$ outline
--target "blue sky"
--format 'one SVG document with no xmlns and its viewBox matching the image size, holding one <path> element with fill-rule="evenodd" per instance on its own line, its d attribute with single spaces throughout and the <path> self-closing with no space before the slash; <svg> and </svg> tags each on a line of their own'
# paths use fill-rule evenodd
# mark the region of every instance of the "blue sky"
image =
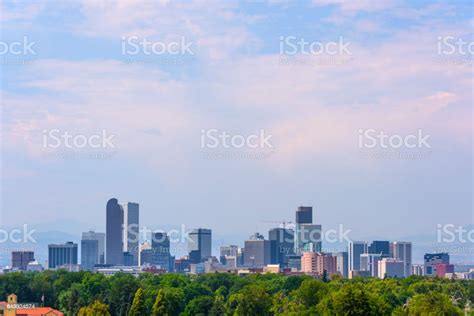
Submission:
<svg viewBox="0 0 474 316">
<path fill-rule="evenodd" d="M 189 227 L 209 227 L 218 235 L 245 238 L 256 230 L 266 233 L 271 224 L 263 221 L 293 220 L 297 205 L 314 206 L 314 220 L 325 228 L 345 224 L 360 238 L 378 235 L 391 239 L 423 232 L 436 233 L 437 224 L 451 223 L 462 226 L 472 223 L 472 55 L 441 58 L 437 50 L 438 37 L 454 36 L 472 43 L 473 17 L 471 1 L 353 1 L 331 0 L 299 1 L 94 1 L 36 1 L 2 1 L 0 14 L 3 44 L 22 40 L 26 36 L 34 45 L 35 55 L 18 56 L 4 55 L 5 60 L 29 60 L 23 65 L 3 63 L 0 96 L 2 100 L 2 221 L 10 225 L 37 224 L 60 221 L 77 223 L 72 229 L 104 228 L 106 202 L 111 197 L 140 203 L 142 223 L 150 227 L 185 224 Z M 264 159 L 204 159 L 200 142 L 202 129 L 218 129 L 241 135 L 255 134 L 263 129 L 272 136 L 275 149 Z M 115 149 L 109 159 L 46 159 L 41 137 L 45 130 L 57 129 L 75 134 L 93 135 L 105 129 L 114 135 Z M 382 130 L 390 134 L 409 135 L 420 129 L 430 136 L 431 149 L 422 151 L 422 159 L 377 159 L 361 157 L 358 143 L 360 128 Z M 316 56 L 310 56 L 316 64 L 282 65 L 279 38 L 288 36 L 326 43 L 342 38 L 350 43 L 352 55 L 339 64 L 320 65 Z M 144 56 L 123 56 L 121 49 L 122 39 L 132 36 L 166 42 L 184 38 L 193 43 L 194 56 L 178 56 L 185 65 L 163 65 L 169 56 L 151 56 L 151 64 L 140 64 Z M 130 58 L 138 63 L 123 63 Z"/>
</svg>

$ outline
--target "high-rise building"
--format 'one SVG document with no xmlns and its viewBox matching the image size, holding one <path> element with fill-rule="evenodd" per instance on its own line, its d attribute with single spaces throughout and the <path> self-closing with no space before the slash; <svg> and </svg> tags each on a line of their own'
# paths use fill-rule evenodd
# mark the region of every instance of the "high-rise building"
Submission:
<svg viewBox="0 0 474 316">
<path fill-rule="evenodd" d="M 173 270 L 172 264 L 173 266 L 172 258 L 170 254 L 170 240 L 165 232 L 154 232 L 152 235 L 152 241 L 151 248 L 142 250 L 141 255 L 141 265 L 146 265 L 146 264 L 158 266 L 163 269 L 169 272 Z"/>
<path fill-rule="evenodd" d="M 397 278 L 404 277 L 405 273 L 405 265 L 404 261 L 402 261 L 392 258 L 384 258 L 378 261 L 378 277 L 382 279 L 386 278 L 387 277 L 393 277 Z"/>
<path fill-rule="evenodd" d="M 390 244 L 390 257 L 404 262 L 404 269 L 405 273 L 404 276 L 407 277 L 411 275 L 412 273 L 412 243 L 410 242 L 404 242 L 396 241 L 391 243 Z"/>
<path fill-rule="evenodd" d="M 88 239 L 84 240 L 85 239 L 81 240 L 81 266 L 84 271 L 92 271 L 95 265 L 100 263 L 99 262 L 99 251 L 98 240 L 94 239 Z"/>
<path fill-rule="evenodd" d="M 436 265 L 436 276 L 442 278 L 444 278 L 445 277 L 447 273 L 453 274 L 454 272 L 454 265 L 452 264 L 444 263 L 440 263 Z"/>
<path fill-rule="evenodd" d="M 212 252 L 212 233 L 211 229 L 197 228 L 199 229 L 193 229 L 188 235 L 189 238 L 188 243 L 188 249 L 191 258 L 191 254 L 196 261 L 200 257 L 200 262 L 210 257 Z"/>
<path fill-rule="evenodd" d="M 383 257 L 383 255 L 379 253 L 366 253 L 360 255 L 360 271 L 368 271 L 370 276 L 373 277 L 378 277 L 378 263 Z"/>
<path fill-rule="evenodd" d="M 360 271 L 360 255 L 368 252 L 367 242 L 357 241 L 350 241 L 348 247 L 348 271 Z"/>
<path fill-rule="evenodd" d="M 337 256 L 337 270 L 343 277 L 347 278 L 348 276 L 348 252 L 346 251 L 344 252 L 339 252 Z"/>
<path fill-rule="evenodd" d="M 34 255 L 34 251 L 12 251 L 11 256 L 12 254 L 12 268 L 14 269 L 18 269 L 24 271 L 28 270 L 27 269 L 28 263 L 35 261 Z"/>
<path fill-rule="evenodd" d="M 423 276 L 423 265 L 417 264 L 413 264 L 412 267 L 412 274 L 415 275 L 419 276 Z"/>
<path fill-rule="evenodd" d="M 290 229 L 282 228 L 274 228 L 269 231 L 269 239 L 271 243 L 271 264 L 278 264 L 282 267 L 287 267 L 288 263 L 288 256 L 294 254 L 294 231 Z"/>
<path fill-rule="evenodd" d="M 118 204 L 117 199 L 113 198 L 107 202 L 106 211 L 106 263 L 112 265 L 121 265 L 123 262 L 123 232 L 124 214 L 122 206 Z"/>
<path fill-rule="evenodd" d="M 311 206 L 299 206 L 296 212 L 296 224 L 311 224 L 313 221 L 313 215 L 312 211 L 313 211 Z"/>
<path fill-rule="evenodd" d="M 295 222 L 295 236 L 294 243 L 295 243 L 294 247 L 297 254 L 301 254 L 305 246 L 305 242 L 304 238 L 305 236 L 305 232 L 301 232 L 302 225 L 308 224 L 312 224 L 313 217 L 312 210 L 312 206 L 299 206 L 296 211 Z M 307 240 L 306 238 L 306 242 L 308 242 Z"/>
<path fill-rule="evenodd" d="M 250 237 L 250 239 L 245 241 L 244 260 L 244 266 L 256 268 L 260 268 L 270 263 L 271 257 L 271 243 L 269 240 L 265 240 L 263 236 L 258 233 L 256 233 Z"/>
<path fill-rule="evenodd" d="M 298 224 L 298 234 L 296 238 L 298 242 L 298 246 L 297 250 L 299 253 L 306 252 L 322 252 L 322 226 L 315 224 Z"/>
<path fill-rule="evenodd" d="M 98 253 L 97 264 L 105 264 L 105 233 L 97 232 L 90 230 L 92 231 L 84 232 L 82 234 L 82 240 L 97 240 L 98 248 Z"/>
<path fill-rule="evenodd" d="M 64 244 L 52 244 L 48 245 L 48 265 L 49 269 L 53 269 L 63 265 L 77 265 L 78 261 L 78 244 L 71 242 L 67 242 Z"/>
<path fill-rule="evenodd" d="M 123 251 L 128 253 L 133 256 L 132 262 L 134 266 L 138 266 L 139 248 L 139 203 L 128 202 L 121 205 L 123 210 Z"/>
<path fill-rule="evenodd" d="M 374 241 L 369 245 L 368 249 L 368 253 L 371 254 L 379 254 L 386 257 L 390 256 L 390 242 L 388 241 Z"/>
<path fill-rule="evenodd" d="M 440 264 L 449 264 L 449 259 L 450 261 L 449 254 L 447 253 L 428 253 L 424 255 L 424 275 L 427 276 L 436 276 L 437 274 L 437 265 Z"/>
<path fill-rule="evenodd" d="M 314 274 L 322 276 L 326 272 L 328 277 L 329 276 L 337 273 L 337 260 L 336 256 L 331 255 L 318 252 L 303 252 L 301 259 L 301 270 L 302 272 Z"/>
<path fill-rule="evenodd" d="M 220 255 L 219 259 L 220 261 L 223 265 L 227 265 L 226 258 L 227 257 L 233 257 L 237 258 L 238 254 L 238 248 L 240 248 L 236 245 L 224 245 L 220 247 Z M 238 262 L 234 263 L 237 264 L 237 263 Z"/>
</svg>

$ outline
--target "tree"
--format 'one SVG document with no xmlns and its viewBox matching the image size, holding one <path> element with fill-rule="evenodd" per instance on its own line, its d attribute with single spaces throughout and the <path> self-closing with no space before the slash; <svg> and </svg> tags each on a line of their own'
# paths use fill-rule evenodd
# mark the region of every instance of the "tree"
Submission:
<svg viewBox="0 0 474 316">
<path fill-rule="evenodd" d="M 302 304 L 308 308 L 312 306 L 316 306 L 322 298 L 326 295 L 327 291 L 326 284 L 321 281 L 313 279 L 309 279 L 304 281 L 299 288 L 291 293 L 291 295 L 294 299 Z"/>
<path fill-rule="evenodd" d="M 187 305 L 185 309 L 184 314 L 188 316 L 201 315 L 208 315 L 210 310 L 213 306 L 214 300 L 211 296 L 200 296 L 191 300 Z"/>
<path fill-rule="evenodd" d="M 79 311 L 78 316 L 111 316 L 108 305 L 104 304 L 99 301 L 95 301 L 91 306 L 87 307 L 82 307 Z"/>
<path fill-rule="evenodd" d="M 131 304 L 133 300 L 134 294 L 137 290 L 139 286 L 137 279 L 133 276 L 128 274 L 120 273 L 116 273 L 111 279 L 110 283 L 109 302 L 112 310 L 111 313 L 118 316 L 125 316 L 130 308 Z"/>
<path fill-rule="evenodd" d="M 145 315 L 145 310 L 143 298 L 143 292 L 142 288 L 138 288 L 138 289 L 135 294 L 132 305 L 128 314 L 128 316 L 138 316 Z"/>
<path fill-rule="evenodd" d="M 73 284 L 70 289 L 62 292 L 59 296 L 59 306 L 60 310 L 64 312 L 67 315 L 75 315 L 79 312 L 80 308 L 87 305 L 83 298 L 80 284 Z"/>
<path fill-rule="evenodd" d="M 272 303 L 271 296 L 267 293 L 265 288 L 263 286 L 252 284 L 245 287 L 237 293 L 232 295 L 229 299 L 231 309 L 235 308 L 234 315 L 242 316 L 265 315 L 270 315 L 270 310 Z"/>
<path fill-rule="evenodd" d="M 183 311 L 184 294 L 181 289 L 171 288 L 165 288 L 159 290 L 154 304 L 152 310 L 152 316 L 171 315 L 179 315 L 179 313 Z"/>
<path fill-rule="evenodd" d="M 410 301 L 408 305 L 408 315 L 440 315 L 438 316 L 447 315 L 463 315 L 462 310 L 455 305 L 446 294 L 436 293 L 432 293 L 428 294 L 418 294 L 413 297 Z"/>
<path fill-rule="evenodd" d="M 185 302 L 187 303 L 194 299 L 195 298 L 202 296 L 207 296 L 212 295 L 212 293 L 210 289 L 206 286 L 195 282 L 189 284 L 184 287 Z"/>
<path fill-rule="evenodd" d="M 216 295 L 212 306 L 209 312 L 209 316 L 220 316 L 225 315 L 227 310 L 226 311 L 224 296 L 220 295 Z"/>
<path fill-rule="evenodd" d="M 390 305 L 383 301 L 383 299 L 376 295 L 372 294 L 364 289 L 364 284 L 360 282 L 358 283 L 351 283 L 345 285 L 339 290 L 326 297 L 318 305 L 318 310 L 323 314 L 348 315 L 359 316 L 367 316 L 390 315 L 391 309 Z"/>
</svg>

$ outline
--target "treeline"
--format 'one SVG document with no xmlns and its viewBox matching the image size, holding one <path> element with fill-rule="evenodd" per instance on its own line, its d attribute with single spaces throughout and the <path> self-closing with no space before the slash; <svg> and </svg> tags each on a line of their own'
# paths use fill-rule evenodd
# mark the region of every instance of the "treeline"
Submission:
<svg viewBox="0 0 474 316">
<path fill-rule="evenodd" d="M 287 276 L 276 274 L 255 274 L 244 276 L 222 273 L 188 276 L 177 274 L 151 275 L 147 273 L 141 274 L 138 278 L 125 274 L 117 274 L 111 277 L 87 272 L 46 271 L 39 273 L 10 273 L 0 276 L 0 300 L 6 300 L 7 294 L 16 293 L 20 302 L 40 303 L 44 294 L 44 305 L 63 311 L 67 315 L 95 316 L 110 315 L 249 315 L 430 315 L 464 315 L 474 301 L 474 281 L 427 278 L 413 276 L 405 279 L 384 279 L 360 278 L 349 280 L 336 277 L 325 282 L 306 276 Z"/>
</svg>

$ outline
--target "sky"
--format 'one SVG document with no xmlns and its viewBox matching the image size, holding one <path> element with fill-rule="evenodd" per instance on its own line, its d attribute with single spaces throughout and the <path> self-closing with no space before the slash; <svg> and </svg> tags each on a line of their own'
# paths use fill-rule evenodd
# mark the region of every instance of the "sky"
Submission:
<svg viewBox="0 0 474 316">
<path fill-rule="evenodd" d="M 358 239 L 376 235 L 391 239 L 423 233 L 436 234 L 438 224 L 468 225 L 473 223 L 472 191 L 473 9 L 471 1 L 333 0 L 295 1 L 116 1 L 80 0 L 76 1 L 0 1 L 1 45 L 1 200 L 0 225 L 9 226 L 29 225 L 39 229 L 53 225 L 60 231 L 105 230 L 105 205 L 109 198 L 140 203 L 140 224 L 152 228 L 178 226 L 211 228 L 214 235 L 243 240 L 256 231 L 263 233 L 283 220 L 293 221 L 296 208 L 301 205 L 313 206 L 313 220 L 327 229 L 345 225 Z M 419 148 L 393 147 L 361 148 L 361 130 L 402 136 L 428 134 L 427 143 Z M 242 137 L 265 134 L 271 138 L 255 149 L 248 146 L 227 148 L 222 140 L 212 149 L 208 131 Z M 89 146 L 68 148 L 66 141 L 51 149 L 59 132 L 87 138 L 105 133 L 113 140 L 99 149 Z M 300 40 L 328 48 L 323 52 L 290 45 Z M 136 45 L 138 39 L 157 44 L 152 52 Z M 471 51 L 458 47 L 447 53 L 455 40 L 464 40 Z M 347 47 L 333 55 L 330 47 Z"/>
</svg>

